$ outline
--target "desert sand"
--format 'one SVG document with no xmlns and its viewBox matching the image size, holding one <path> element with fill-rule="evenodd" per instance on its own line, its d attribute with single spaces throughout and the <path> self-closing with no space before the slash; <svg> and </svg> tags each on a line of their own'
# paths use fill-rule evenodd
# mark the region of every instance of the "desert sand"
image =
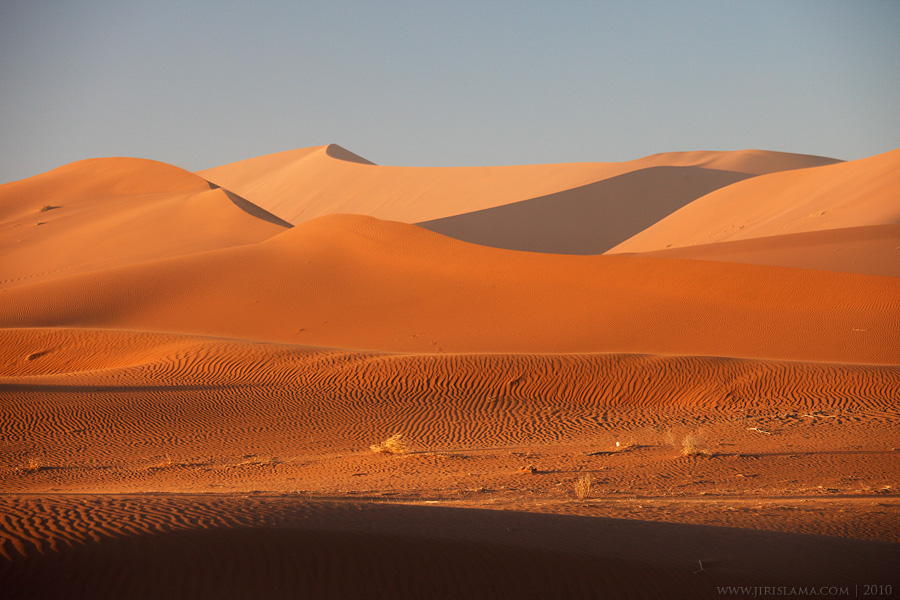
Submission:
<svg viewBox="0 0 900 600">
<path fill-rule="evenodd" d="M 491 167 L 427 168 L 378 166 L 335 144 L 274 154 L 193 173 L 154 160 L 94 158 L 0 187 L 0 597 L 21 598 L 693 598 L 798 596 L 798 590 L 881 598 L 900 593 L 900 428 L 900 150 L 852 162 L 766 151 L 664 153 L 627 162 Z M 399 433 L 399 444 L 378 446 Z"/>
</svg>

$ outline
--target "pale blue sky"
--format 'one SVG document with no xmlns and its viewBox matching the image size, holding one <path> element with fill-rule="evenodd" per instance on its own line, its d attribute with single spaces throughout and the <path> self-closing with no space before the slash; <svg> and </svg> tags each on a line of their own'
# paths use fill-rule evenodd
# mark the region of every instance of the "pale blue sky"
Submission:
<svg viewBox="0 0 900 600">
<path fill-rule="evenodd" d="M 856 159 L 900 147 L 900 1 L 765 0 L 693 2 L 349 2 L 345 1 L 213 2 L 98 0 L 0 0 L 0 183 L 27 177 L 76 160 L 99 156 L 135 156 L 155 159 L 193 170 L 298 147 L 337 143 L 379 164 L 441 166 L 626 160 L 662 151 L 759 148 Z"/>
</svg>

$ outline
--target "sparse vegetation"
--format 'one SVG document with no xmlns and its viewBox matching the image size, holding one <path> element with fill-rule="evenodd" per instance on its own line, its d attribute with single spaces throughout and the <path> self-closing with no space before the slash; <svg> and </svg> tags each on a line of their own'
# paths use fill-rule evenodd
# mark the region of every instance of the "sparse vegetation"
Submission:
<svg viewBox="0 0 900 600">
<path fill-rule="evenodd" d="M 681 456 L 708 456 L 713 454 L 709 447 L 709 440 L 706 432 L 702 427 L 688 432 L 682 438 L 674 431 L 670 429 L 666 430 L 663 436 L 664 443 L 680 451 Z"/>
<path fill-rule="evenodd" d="M 408 444 L 404 438 L 404 434 L 400 433 L 396 433 L 380 444 L 370 445 L 371 451 L 389 454 L 404 454 L 408 452 L 409 448 Z"/>
<path fill-rule="evenodd" d="M 40 208 L 38 212 L 40 213 L 55 209 L 57 207 L 50 205 L 45 205 Z"/>
<path fill-rule="evenodd" d="M 27 472 L 34 472 L 42 470 L 43 466 L 39 460 L 32 458 L 26 461 L 25 465 L 17 468 L 16 470 Z"/>
<path fill-rule="evenodd" d="M 630 439 L 627 441 L 615 441 L 615 452 L 621 452 L 628 451 L 632 449 L 639 447 L 634 439 Z"/>
<path fill-rule="evenodd" d="M 688 433 L 682 440 L 682 455 L 687 456 L 691 456 L 710 455 L 709 444 L 707 435 L 705 431 L 701 429 L 697 429 Z"/>
<path fill-rule="evenodd" d="M 671 429 L 667 429 L 664 434 L 664 440 L 666 444 L 674 448 L 678 448 L 678 440 L 676 435 Z"/>
<path fill-rule="evenodd" d="M 582 499 L 589 497 L 592 486 L 592 479 L 589 473 L 580 475 L 574 486 L 576 497 Z"/>
</svg>

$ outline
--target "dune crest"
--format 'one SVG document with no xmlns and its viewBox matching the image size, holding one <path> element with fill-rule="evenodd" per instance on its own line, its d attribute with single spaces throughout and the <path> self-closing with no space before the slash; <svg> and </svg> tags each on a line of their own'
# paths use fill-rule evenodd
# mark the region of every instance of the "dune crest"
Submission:
<svg viewBox="0 0 900 600">
<path fill-rule="evenodd" d="M 0 237 L 0 288 L 121 265 L 257 242 L 277 234 L 290 225 L 233 193 L 215 186 L 198 176 L 177 167 L 146 159 L 112 158 L 80 161 L 28 179 L 0 186 L 0 224 L 5 230 Z"/>
<path fill-rule="evenodd" d="M 376 164 L 336 144 L 330 144 L 325 147 L 325 153 L 332 158 L 345 161 L 368 165 L 374 165 Z"/>
<path fill-rule="evenodd" d="M 900 188 L 900 149 L 860 160 L 813 168 L 768 174 L 722 188 L 694 201 L 651 227 L 612 249 L 609 253 L 646 252 L 669 248 L 851 227 L 900 224 L 900 204 L 897 199 Z"/>
<path fill-rule="evenodd" d="M 463 243 L 411 225 L 358 216 L 327 216 L 288 230 L 262 243 L 161 260 L 18 287 L 0 295 L 0 327 L 66 326 L 167 331 L 350 348 L 427 352 L 635 352 L 895 364 L 900 362 L 900 324 L 895 317 L 900 307 L 900 281 L 890 278 L 739 264 L 607 256 L 585 257 L 514 252 Z"/>
<path fill-rule="evenodd" d="M 421 227 L 464 241 L 497 248 L 559 254 L 602 254 L 690 202 L 712 191 L 749 177 L 747 174 L 692 166 L 688 167 L 657 166 L 640 169 L 575 188 L 533 199 L 417 224 Z"/>
<path fill-rule="evenodd" d="M 810 155 L 752 149 L 735 151 L 694 151 L 661 153 L 646 157 L 673 166 L 696 166 L 720 170 L 739 172 L 751 175 L 758 175 L 842 163 L 839 159 Z"/>
<path fill-rule="evenodd" d="M 351 213 L 410 223 L 423 222 L 501 206 L 581 187 L 630 172 L 657 166 L 699 166 L 754 175 L 772 170 L 822 164 L 832 159 L 756 151 L 668 153 L 620 163 L 577 163 L 487 167 L 413 167 L 375 166 L 339 147 L 334 145 L 299 149 L 258 157 L 200 171 L 199 175 L 232 190 L 283 219 L 295 224 L 328 214 Z"/>
</svg>

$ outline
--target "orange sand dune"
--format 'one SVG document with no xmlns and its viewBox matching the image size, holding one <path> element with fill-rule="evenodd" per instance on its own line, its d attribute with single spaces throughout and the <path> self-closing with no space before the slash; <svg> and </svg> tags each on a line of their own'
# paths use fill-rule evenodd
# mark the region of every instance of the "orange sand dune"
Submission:
<svg viewBox="0 0 900 600">
<path fill-rule="evenodd" d="M 795 363 L 714 358 L 594 354 L 397 354 L 349 351 L 157 334 L 84 330 L 24 329 L 0 331 L 0 450 L 0 475 L 5 491 L 35 492 L 48 486 L 76 491 L 202 491 L 226 482 L 235 489 L 316 490 L 321 493 L 336 485 L 355 490 L 452 485 L 466 460 L 452 457 L 439 469 L 439 457 L 421 455 L 397 465 L 369 453 L 369 445 L 399 431 L 405 433 L 418 452 L 561 445 L 561 465 L 577 461 L 603 466 L 578 451 L 578 444 L 613 449 L 616 433 L 656 449 L 639 454 L 671 475 L 708 469 L 702 465 L 673 462 L 673 449 L 665 450 L 664 430 L 693 422 L 718 427 L 715 450 L 734 456 L 707 468 L 755 469 L 759 478 L 723 482 L 724 489 L 756 489 L 766 480 L 769 493 L 805 489 L 820 477 L 794 485 L 762 475 L 760 457 L 740 456 L 752 450 L 777 466 L 791 458 L 785 452 L 804 456 L 805 466 L 793 465 L 794 476 L 821 471 L 838 459 L 872 484 L 889 483 L 900 458 L 896 452 L 900 367 Z M 604 474 L 611 489 L 628 488 L 650 495 L 661 493 L 670 482 L 625 469 Z M 874 423 L 896 429 L 884 439 L 863 432 Z M 836 426 L 833 441 L 820 434 L 823 424 Z M 507 478 L 516 461 L 488 477 Z M 751 424 L 780 434 L 772 437 L 747 429 Z M 38 462 L 33 471 L 22 469 L 30 458 Z M 834 457 L 834 448 L 856 452 Z M 761 414 L 778 422 L 757 420 Z"/>
<path fill-rule="evenodd" d="M 831 158 L 810 155 L 751 149 L 738 151 L 696 151 L 663 153 L 652 155 L 643 160 L 674 166 L 696 166 L 713 169 L 738 172 L 756 175 L 835 164 L 843 161 Z"/>
<path fill-rule="evenodd" d="M 897 152 L 852 163 L 760 151 L 672 153 L 624 163 L 445 169 L 378 167 L 338 146 L 270 155 L 204 171 L 211 181 L 163 163 L 133 159 L 88 160 L 0 188 L 0 598 L 722 598 L 739 585 L 736 596 L 783 595 L 813 586 L 818 594 L 866 595 L 874 584 L 896 590 L 900 535 L 900 278 L 897 271 Z M 756 237 L 636 255 L 574 256 L 552 252 L 599 252 L 690 202 L 634 241 L 688 212 L 678 232 L 687 236 L 742 209 L 758 216 L 746 225 Z M 465 239 L 543 252 L 522 252 L 467 243 L 409 223 L 419 222 Z M 390 454 L 381 443 L 396 433 L 406 444 Z M 798 214 L 822 211 L 811 230 Z"/>
<path fill-rule="evenodd" d="M 283 219 L 296 224 L 324 215 L 343 213 L 363 214 L 383 219 L 415 223 L 491 208 L 572 189 L 637 170 L 660 166 L 701 167 L 756 175 L 777 170 L 835 163 L 834 159 L 761 151 L 668 153 L 620 163 L 579 163 L 494 167 L 466 167 L 440 168 L 376 166 L 336 145 L 281 152 L 200 171 L 199 175 L 239 194 Z"/>
<path fill-rule="evenodd" d="M 492 247 L 526 251 L 562 254 L 601 254 L 645 229 L 690 202 L 712 191 L 750 177 L 746 174 L 698 167 L 649 167 L 550 195 L 417 224 L 421 227 L 464 241 Z"/>
<path fill-rule="evenodd" d="M 900 277 L 900 225 L 878 225 L 827 230 L 673 248 L 638 254 L 636 256 L 695 259 L 806 268 L 855 273 Z"/>
<path fill-rule="evenodd" d="M 625 352 L 724 356 L 795 360 L 897 364 L 900 360 L 900 279 L 740 264 L 608 256 L 584 257 L 513 252 L 467 244 L 409 225 L 356 216 L 331 216 L 303 224 L 262 243 L 150 262 L 23 286 L 0 293 L 0 327 L 67 326 L 178 332 L 336 347 L 425 352 Z"/>
<path fill-rule="evenodd" d="M 852 162 L 764 175 L 717 190 L 689 204 L 638 235 L 612 249 L 610 253 L 647 252 L 669 248 L 824 230 L 900 223 L 900 149 Z"/>
<path fill-rule="evenodd" d="M 0 288 L 119 265 L 257 242 L 277 234 L 289 225 L 237 196 L 177 167 L 149 160 L 126 158 L 106 158 L 80 161 L 28 179 L 0 186 Z"/>
</svg>

